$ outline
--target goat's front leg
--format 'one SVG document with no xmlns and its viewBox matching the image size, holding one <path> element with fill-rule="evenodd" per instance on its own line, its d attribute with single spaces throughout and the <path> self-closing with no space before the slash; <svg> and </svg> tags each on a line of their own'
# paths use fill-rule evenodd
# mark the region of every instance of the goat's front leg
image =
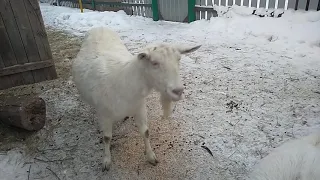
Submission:
<svg viewBox="0 0 320 180">
<path fill-rule="evenodd" d="M 103 159 L 103 171 L 107 170 L 107 172 L 110 168 L 111 164 L 111 156 L 110 147 L 112 136 L 112 119 L 111 119 L 107 117 L 100 113 L 99 118 L 101 130 L 103 131 L 103 141 L 105 148 L 104 146 L 105 155 Z"/>
<path fill-rule="evenodd" d="M 150 163 L 153 165 L 155 165 L 159 162 L 158 161 L 156 158 L 155 154 L 152 149 L 150 143 L 149 136 L 149 132 L 147 124 L 147 115 L 145 102 L 142 103 L 144 104 L 142 104 L 134 118 L 137 126 L 142 137 L 143 137 L 145 146 L 145 154 L 148 161 Z"/>
<path fill-rule="evenodd" d="M 163 112 L 163 116 L 161 117 L 164 119 L 168 119 L 171 114 L 171 107 L 172 101 L 165 95 L 161 94 L 160 98 Z"/>
</svg>

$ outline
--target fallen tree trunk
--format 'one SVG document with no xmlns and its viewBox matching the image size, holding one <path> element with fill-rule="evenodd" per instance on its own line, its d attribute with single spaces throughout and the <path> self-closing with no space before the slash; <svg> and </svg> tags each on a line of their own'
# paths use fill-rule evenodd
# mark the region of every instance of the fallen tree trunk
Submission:
<svg viewBox="0 0 320 180">
<path fill-rule="evenodd" d="M 27 130 L 32 131 L 38 130 L 44 127 L 46 118 L 46 107 L 45 102 L 42 98 L 35 96 L 13 96 L 9 97 L 0 98 L 0 119 L 3 123 L 7 124 Z"/>
</svg>

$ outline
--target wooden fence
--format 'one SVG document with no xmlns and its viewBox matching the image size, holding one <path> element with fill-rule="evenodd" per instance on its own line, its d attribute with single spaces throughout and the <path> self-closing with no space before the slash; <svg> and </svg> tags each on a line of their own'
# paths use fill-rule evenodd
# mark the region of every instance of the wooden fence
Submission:
<svg viewBox="0 0 320 180">
<path fill-rule="evenodd" d="M 47 80 L 51 80 L 57 78 L 57 76 L 52 58 L 52 55 L 47 37 L 40 9 L 38 0 L 0 0 L 0 89 L 5 89 L 16 86 L 35 83 Z"/>
<path fill-rule="evenodd" d="M 218 16 L 218 14 L 214 7 L 221 6 L 227 6 L 229 7 L 233 5 L 244 6 L 253 8 L 258 9 L 265 9 L 271 11 L 275 9 L 280 9 L 284 11 L 289 9 L 302 10 L 320 10 L 320 0 L 82 0 L 84 5 L 86 5 L 88 9 L 101 10 L 118 10 L 122 9 L 126 11 L 128 15 L 135 15 L 153 18 L 155 20 L 164 20 L 182 22 L 190 22 L 201 19 L 209 19 L 214 16 Z M 61 0 L 60 4 L 64 6 L 75 7 L 79 7 L 78 0 Z M 96 9 L 97 6 L 104 6 L 105 8 Z M 111 9 L 116 7 L 119 9 Z M 58 2 L 60 0 L 53 0 Z"/>
<path fill-rule="evenodd" d="M 140 16 L 157 19 L 158 18 L 157 14 L 152 14 L 156 12 L 157 11 L 152 11 L 152 9 L 156 9 L 158 7 L 152 7 L 153 1 L 155 0 L 82 0 L 83 8 L 92 10 L 101 11 L 116 11 L 123 10 L 129 15 L 135 15 Z M 80 8 L 79 1 L 77 0 L 41 0 L 41 2 L 49 3 L 54 5 L 70 7 L 75 8 Z"/>
<path fill-rule="evenodd" d="M 205 19 L 209 19 L 212 17 L 218 16 L 217 12 L 215 11 L 213 7 L 216 6 L 229 6 L 235 5 L 248 7 L 256 9 L 263 9 L 268 10 L 271 12 L 276 9 L 284 11 L 289 9 L 302 10 L 308 11 L 309 10 L 320 10 L 320 0 L 193 0 L 195 4 L 195 16 L 196 17 L 190 18 L 194 20 Z"/>
</svg>

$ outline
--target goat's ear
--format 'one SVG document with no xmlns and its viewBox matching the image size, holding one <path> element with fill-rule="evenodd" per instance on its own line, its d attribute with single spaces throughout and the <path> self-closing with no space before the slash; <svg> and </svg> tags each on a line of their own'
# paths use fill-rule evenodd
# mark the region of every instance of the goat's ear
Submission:
<svg viewBox="0 0 320 180">
<path fill-rule="evenodd" d="M 150 58 L 148 54 L 144 52 L 140 52 L 142 53 L 139 53 L 137 57 L 138 57 L 139 60 L 149 60 Z"/>
<path fill-rule="evenodd" d="M 179 45 L 181 46 L 176 46 L 177 50 L 182 54 L 185 54 L 193 52 L 199 49 L 202 45 L 193 46 Z"/>
</svg>

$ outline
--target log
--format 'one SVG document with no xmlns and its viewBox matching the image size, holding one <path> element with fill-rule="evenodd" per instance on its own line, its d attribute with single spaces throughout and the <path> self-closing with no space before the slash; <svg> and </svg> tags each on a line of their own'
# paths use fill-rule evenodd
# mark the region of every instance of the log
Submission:
<svg viewBox="0 0 320 180">
<path fill-rule="evenodd" d="M 42 98 L 35 96 L 13 96 L 7 97 L 0 98 L 0 119 L 3 123 L 17 127 L 22 128 L 29 131 L 34 131 L 39 130 L 44 127 L 46 119 L 46 107 L 45 102 Z"/>
</svg>

